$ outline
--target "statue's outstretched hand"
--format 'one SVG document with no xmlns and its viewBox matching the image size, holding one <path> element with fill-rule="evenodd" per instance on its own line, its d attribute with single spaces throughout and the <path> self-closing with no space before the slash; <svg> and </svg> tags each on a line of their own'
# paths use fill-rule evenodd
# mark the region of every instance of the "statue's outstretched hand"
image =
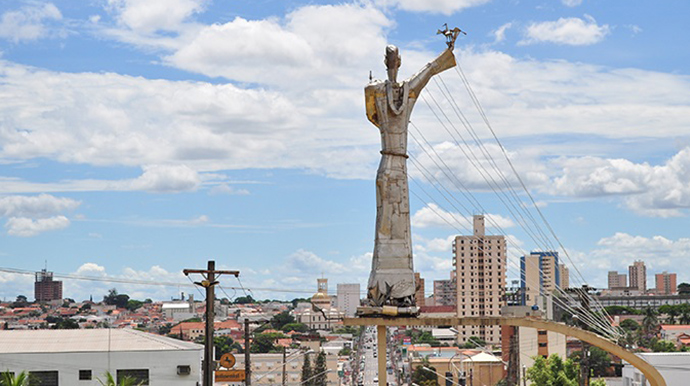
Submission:
<svg viewBox="0 0 690 386">
<path fill-rule="evenodd" d="M 448 29 L 446 22 L 443 30 L 438 29 L 437 34 L 443 34 L 446 38 L 446 42 L 450 50 L 454 50 L 454 44 L 457 38 L 460 33 L 466 35 L 466 32 L 456 27 L 452 29 Z"/>
</svg>

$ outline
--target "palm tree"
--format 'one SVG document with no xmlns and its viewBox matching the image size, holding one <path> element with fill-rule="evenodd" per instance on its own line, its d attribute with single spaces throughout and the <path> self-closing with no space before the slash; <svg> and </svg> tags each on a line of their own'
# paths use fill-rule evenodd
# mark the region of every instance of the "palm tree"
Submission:
<svg viewBox="0 0 690 386">
<path fill-rule="evenodd" d="M 644 317 L 642 321 L 642 328 L 645 334 L 655 334 L 659 326 L 659 322 L 657 317 L 658 313 L 657 310 L 651 307 L 647 307 L 644 311 Z"/>
<path fill-rule="evenodd" d="M 136 378 L 129 376 L 125 376 L 121 378 L 119 383 L 117 383 L 114 377 L 109 371 L 104 374 L 105 378 L 105 381 L 101 380 L 102 379 L 97 379 L 102 386 L 139 386 L 144 384 L 144 381 L 137 382 Z"/>
<path fill-rule="evenodd" d="M 687 304 L 682 304 L 678 307 L 679 309 L 680 317 L 679 319 L 681 324 L 686 324 L 690 323 L 690 305 L 686 303 Z"/>
<path fill-rule="evenodd" d="M 8 371 L 7 371 L 0 374 L 0 386 L 29 386 L 29 374 L 23 371 L 15 376 Z"/>
</svg>

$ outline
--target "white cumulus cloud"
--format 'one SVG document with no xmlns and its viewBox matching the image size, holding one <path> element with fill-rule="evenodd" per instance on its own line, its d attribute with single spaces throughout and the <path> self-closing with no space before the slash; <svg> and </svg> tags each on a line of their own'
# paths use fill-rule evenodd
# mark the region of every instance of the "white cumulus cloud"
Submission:
<svg viewBox="0 0 690 386">
<path fill-rule="evenodd" d="M 184 165 L 153 165 L 144 167 L 144 173 L 138 178 L 132 181 L 133 189 L 140 190 L 159 193 L 170 193 L 196 190 L 201 182 L 199 175 L 192 169 Z"/>
<path fill-rule="evenodd" d="M 576 7 L 582 4 L 583 0 L 561 0 L 561 1 L 565 6 L 570 7 Z"/>
<path fill-rule="evenodd" d="M 548 189 L 549 193 L 556 195 L 565 195 L 579 197 L 622 196 L 627 207 L 643 215 L 663 217 L 679 216 L 686 214 L 690 206 L 690 146 L 680 151 L 663 164 L 654 166 L 647 163 L 637 163 L 624 159 L 607 159 L 596 157 L 585 157 L 554 160 L 554 162 L 563 172 L 553 180 L 553 185 Z"/>
<path fill-rule="evenodd" d="M 41 194 L 36 196 L 22 196 L 18 195 L 8 196 L 0 196 L 0 217 L 47 217 L 67 211 L 71 211 L 79 207 L 80 202 L 69 198 L 61 197 L 57 197 L 47 194 Z"/>
<path fill-rule="evenodd" d="M 55 217 L 35 219 L 19 217 L 13 217 L 9 218 L 5 225 L 8 234 L 13 236 L 28 237 L 37 235 L 43 232 L 63 229 L 68 227 L 70 224 L 70 220 L 64 216 L 55 216 Z"/>
<path fill-rule="evenodd" d="M 600 239 L 597 244 L 598 248 L 591 252 L 593 258 L 614 262 L 612 268 L 622 270 L 636 260 L 643 260 L 647 266 L 648 271 L 652 270 L 658 272 L 664 270 L 680 273 L 680 280 L 690 280 L 690 276 L 684 273 L 680 267 L 684 267 L 690 254 L 690 238 L 680 238 L 675 240 L 659 235 L 649 237 L 619 232 L 611 236 Z"/>
<path fill-rule="evenodd" d="M 440 13 L 445 15 L 449 15 L 467 8 L 484 5 L 492 0 L 377 0 L 377 2 L 383 6 L 396 6 L 403 10 L 419 12 Z"/>
<path fill-rule="evenodd" d="M 610 27 L 607 25 L 598 25 L 596 21 L 590 16 L 585 16 L 585 19 L 577 18 L 560 18 L 556 21 L 552 21 L 533 23 L 528 26 L 525 32 L 525 38 L 519 43 L 524 45 L 544 42 L 565 45 L 589 45 L 597 43 L 604 39 L 604 37 L 610 33 Z"/>
<path fill-rule="evenodd" d="M 496 43 L 504 41 L 506 37 L 505 36 L 507 30 L 513 27 L 513 23 L 507 23 L 502 25 L 494 31 L 493 32 L 494 37 Z"/>
<path fill-rule="evenodd" d="M 53 20 L 62 20 L 62 15 L 58 8 L 52 3 L 38 4 L 40 3 L 30 3 L 29 5 L 12 11 L 8 11 L 0 15 L 0 37 L 16 42 L 35 40 L 49 36 L 51 32 L 46 22 Z"/>
<path fill-rule="evenodd" d="M 411 226 L 422 228 L 434 227 L 443 228 L 466 229 L 472 230 L 473 218 L 471 215 L 464 215 L 459 213 L 449 212 L 433 203 L 430 203 L 412 215 L 411 222 Z M 515 226 L 514 222 L 510 219 L 497 214 L 485 214 L 486 228 L 494 228 L 499 227 L 502 229 Z"/>
<path fill-rule="evenodd" d="M 131 29 L 146 33 L 150 33 L 158 30 L 175 31 L 179 29 L 182 23 L 188 19 L 192 14 L 202 11 L 209 0 L 108 0 L 108 5 L 111 11 L 115 13 L 118 20 L 121 24 Z"/>
</svg>

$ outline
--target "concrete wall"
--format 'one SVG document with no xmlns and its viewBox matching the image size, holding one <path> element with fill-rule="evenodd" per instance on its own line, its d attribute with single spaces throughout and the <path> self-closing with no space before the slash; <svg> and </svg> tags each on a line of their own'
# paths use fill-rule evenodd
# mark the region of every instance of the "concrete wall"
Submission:
<svg viewBox="0 0 690 386">
<path fill-rule="evenodd" d="M 0 354 L 0 369 L 17 373 L 24 371 L 58 371 L 58 381 L 60 386 L 76 385 L 91 386 L 100 385 L 97 378 L 105 379 L 104 375 L 107 370 L 115 376 L 118 369 L 149 369 L 149 386 L 195 386 L 201 382 L 201 362 L 203 353 L 201 349 L 197 350 L 123 352 L 30 353 L 22 354 L 13 353 L 5 354 Z M 79 370 L 92 370 L 92 381 L 79 381 Z M 191 375 L 177 375 L 177 365 L 191 366 Z"/>
</svg>

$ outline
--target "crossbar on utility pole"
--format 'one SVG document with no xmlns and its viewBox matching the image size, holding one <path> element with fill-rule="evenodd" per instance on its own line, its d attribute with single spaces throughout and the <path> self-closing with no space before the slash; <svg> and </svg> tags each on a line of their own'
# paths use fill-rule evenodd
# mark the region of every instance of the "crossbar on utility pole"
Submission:
<svg viewBox="0 0 690 386">
<path fill-rule="evenodd" d="M 214 305 L 215 301 L 214 290 L 214 286 L 219 283 L 216 279 L 223 274 L 229 274 L 238 277 L 240 271 L 215 270 L 215 261 L 212 260 L 208 261 L 207 270 L 197 269 L 184 269 L 183 273 L 187 276 L 191 273 L 201 274 L 204 279 L 200 282 L 193 283 L 206 288 L 206 318 L 205 331 L 204 354 L 204 361 L 203 386 L 213 386 L 214 382 L 213 376 L 215 361 L 213 357 L 214 313 Z"/>
</svg>

